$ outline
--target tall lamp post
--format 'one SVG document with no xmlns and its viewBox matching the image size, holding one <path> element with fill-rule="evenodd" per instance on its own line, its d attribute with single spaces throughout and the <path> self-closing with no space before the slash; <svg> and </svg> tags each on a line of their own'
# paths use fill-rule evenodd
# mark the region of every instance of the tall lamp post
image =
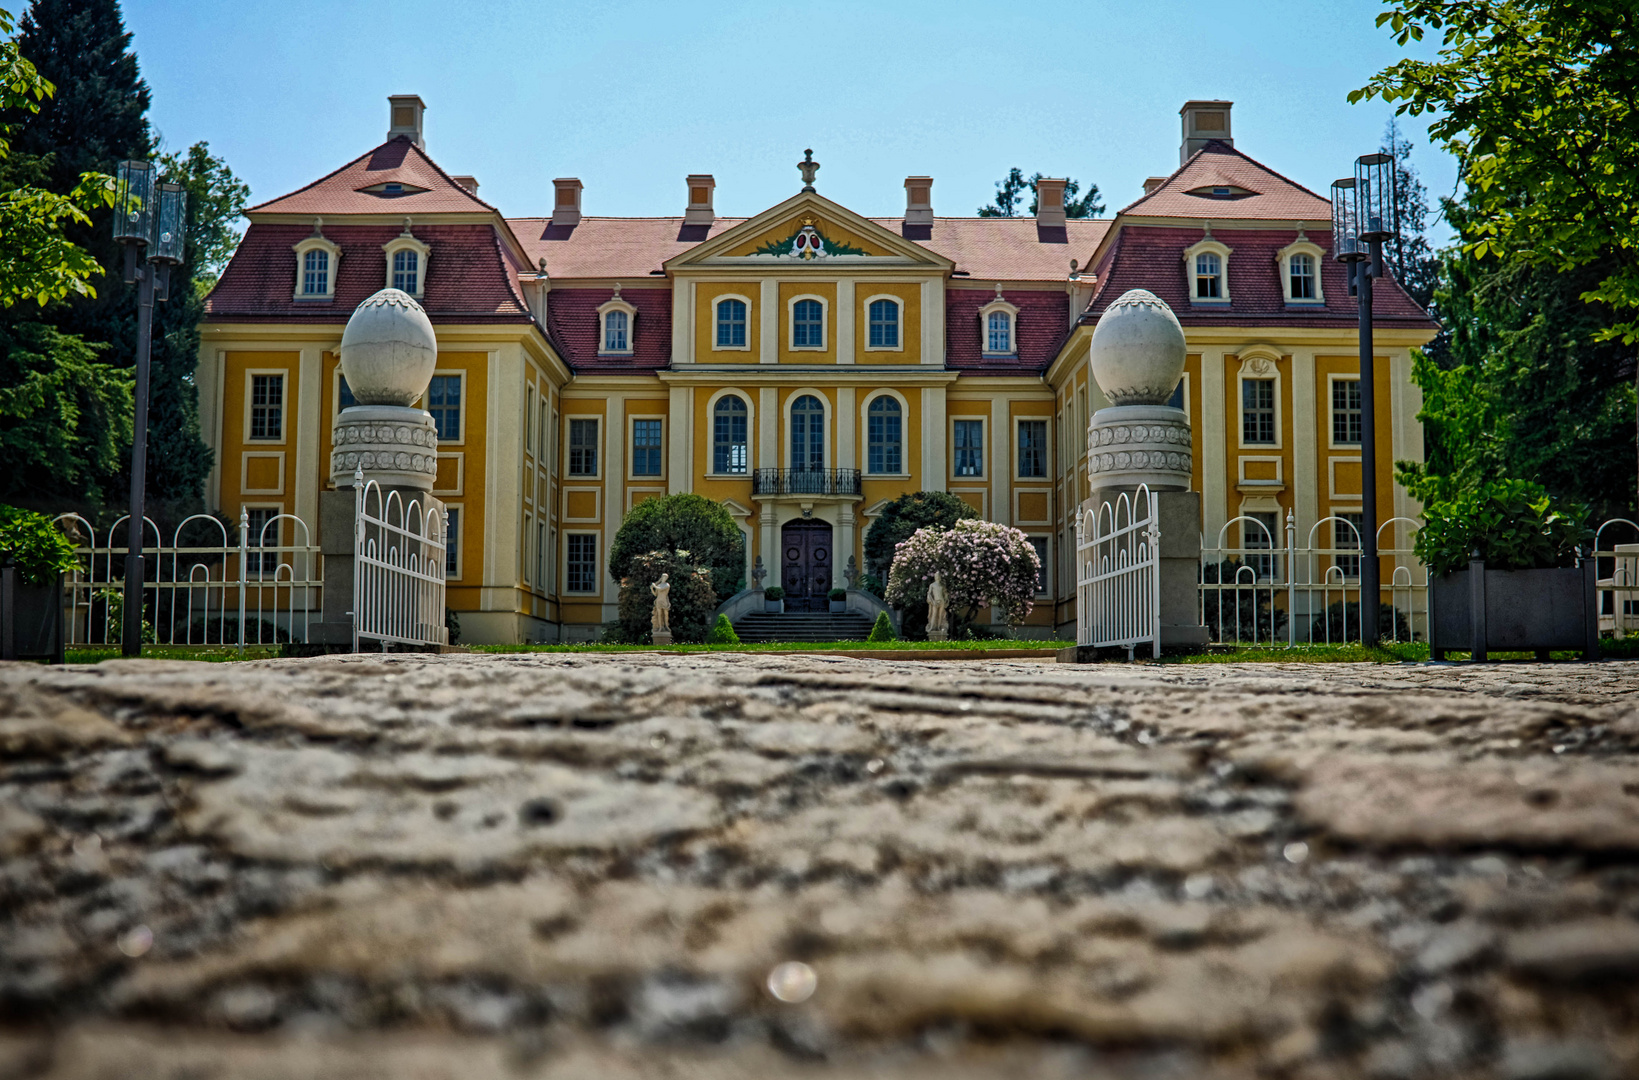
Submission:
<svg viewBox="0 0 1639 1080">
<path fill-rule="evenodd" d="M 167 300 L 170 269 L 182 261 L 187 191 L 178 183 L 156 183 L 156 171 L 152 162 L 124 161 L 117 168 L 113 226 L 114 239 L 124 246 L 124 281 L 138 284 L 138 327 L 136 349 L 135 408 L 128 531 L 128 552 L 125 563 L 123 598 L 122 655 L 140 656 L 144 581 L 145 473 L 153 303 Z"/>
<path fill-rule="evenodd" d="M 1348 270 L 1351 293 L 1358 297 L 1359 329 L 1359 385 L 1361 400 L 1362 509 L 1360 591 L 1361 634 L 1364 645 L 1378 642 L 1378 610 L 1381 603 L 1377 536 L 1375 392 L 1373 333 L 1373 281 L 1384 275 L 1383 242 L 1398 235 L 1394 158 L 1389 154 L 1377 153 L 1358 157 L 1354 177 L 1337 180 L 1332 184 L 1333 254 Z"/>
</svg>

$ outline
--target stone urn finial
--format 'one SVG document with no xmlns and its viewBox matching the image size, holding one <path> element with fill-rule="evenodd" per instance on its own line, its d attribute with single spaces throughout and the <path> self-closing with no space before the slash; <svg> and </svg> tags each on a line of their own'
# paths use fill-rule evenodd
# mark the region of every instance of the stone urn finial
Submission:
<svg viewBox="0 0 1639 1080">
<path fill-rule="evenodd" d="M 1185 336 L 1176 316 L 1164 301 L 1145 289 L 1130 289 L 1108 307 L 1100 317 L 1090 344 L 1090 363 L 1092 374 L 1103 394 L 1114 405 L 1165 405 L 1183 374 L 1186 353 Z"/>
<path fill-rule="evenodd" d="M 356 308 L 346 325 L 340 347 L 340 364 L 350 390 L 358 405 L 409 406 L 425 393 L 436 365 L 437 343 L 432 324 L 421 306 L 404 291 L 387 287 L 369 297 Z"/>
</svg>

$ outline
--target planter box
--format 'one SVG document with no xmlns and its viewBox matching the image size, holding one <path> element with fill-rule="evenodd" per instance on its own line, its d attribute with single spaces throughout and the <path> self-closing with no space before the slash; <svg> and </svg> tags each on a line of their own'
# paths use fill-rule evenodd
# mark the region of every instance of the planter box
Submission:
<svg viewBox="0 0 1639 1080">
<path fill-rule="evenodd" d="M 1587 559 L 1577 568 L 1508 571 L 1487 569 L 1477 560 L 1467 569 L 1430 580 L 1430 646 L 1433 659 L 1442 659 L 1447 651 L 1469 651 L 1475 660 L 1485 660 L 1489 651 L 1529 651 L 1546 660 L 1549 650 L 1580 650 L 1586 660 L 1598 657 L 1598 632 L 1594 560 Z"/>
<path fill-rule="evenodd" d="M 832 613 L 845 613 L 847 610 L 847 600 L 829 600 L 829 611 Z"/>
<path fill-rule="evenodd" d="M 0 660 L 41 660 L 59 664 L 64 662 L 63 603 L 62 580 L 60 574 L 52 584 L 41 586 L 25 584 L 12 568 L 0 571 Z"/>
<path fill-rule="evenodd" d="M 765 599 L 765 613 L 770 614 L 778 614 L 783 613 L 784 600 L 769 600 Z"/>
</svg>

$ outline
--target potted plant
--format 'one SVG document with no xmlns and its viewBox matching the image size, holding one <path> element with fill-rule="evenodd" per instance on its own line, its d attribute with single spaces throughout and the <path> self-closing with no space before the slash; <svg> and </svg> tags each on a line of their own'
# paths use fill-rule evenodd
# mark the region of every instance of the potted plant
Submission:
<svg viewBox="0 0 1639 1080">
<path fill-rule="evenodd" d="M 785 595 L 784 589 L 779 586 L 772 586 L 764 589 L 765 612 L 769 614 L 778 614 L 783 612 L 783 602 Z"/>
<path fill-rule="evenodd" d="M 61 663 L 64 657 L 62 574 L 77 567 L 75 547 L 48 516 L 0 504 L 0 659 L 41 659 Z"/>
<path fill-rule="evenodd" d="M 844 588 L 835 588 L 829 591 L 829 609 L 831 613 L 844 613 L 847 609 L 847 594 Z"/>
<path fill-rule="evenodd" d="M 1551 649 L 1577 649 L 1590 659 L 1598 655 L 1594 560 L 1581 553 L 1593 536 L 1585 525 L 1586 507 L 1556 503 L 1539 484 L 1517 480 L 1492 480 L 1443 493 L 1424 508 L 1425 526 L 1416 534 L 1415 552 L 1430 570 L 1430 649 L 1436 660 L 1449 651 L 1469 651 L 1475 660 L 1484 660 L 1489 651 L 1531 651 L 1544 659 Z"/>
</svg>

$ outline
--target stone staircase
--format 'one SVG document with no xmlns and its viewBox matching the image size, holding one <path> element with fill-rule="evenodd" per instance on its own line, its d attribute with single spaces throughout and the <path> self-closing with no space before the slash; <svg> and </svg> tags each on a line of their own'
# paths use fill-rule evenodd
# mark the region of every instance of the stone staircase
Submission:
<svg viewBox="0 0 1639 1080">
<path fill-rule="evenodd" d="M 863 641 L 870 632 L 873 623 L 864 616 L 854 613 L 787 613 L 781 614 L 753 613 L 742 616 L 734 625 L 736 633 L 743 642 L 808 642 Z"/>
</svg>

